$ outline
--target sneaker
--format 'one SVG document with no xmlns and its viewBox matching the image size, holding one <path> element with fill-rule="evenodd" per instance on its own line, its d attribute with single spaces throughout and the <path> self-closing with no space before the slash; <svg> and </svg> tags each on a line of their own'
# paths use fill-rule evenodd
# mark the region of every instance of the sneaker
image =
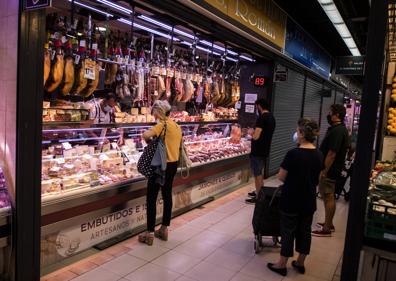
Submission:
<svg viewBox="0 0 396 281">
<path fill-rule="evenodd" d="M 317 226 L 321 227 L 322 229 L 324 225 L 324 224 L 325 223 L 317 223 Z M 335 228 L 333 225 L 330 230 L 331 232 L 335 232 Z"/>
<path fill-rule="evenodd" d="M 256 193 L 254 190 L 253 192 L 249 192 L 248 195 L 250 197 L 256 197 Z"/>
<path fill-rule="evenodd" d="M 256 198 L 248 198 L 250 199 L 246 199 L 245 202 L 248 204 L 255 204 L 257 200 Z"/>
<path fill-rule="evenodd" d="M 321 237 L 330 237 L 332 236 L 331 231 L 325 231 L 322 229 L 318 230 L 316 230 L 312 231 L 312 236 Z"/>
</svg>

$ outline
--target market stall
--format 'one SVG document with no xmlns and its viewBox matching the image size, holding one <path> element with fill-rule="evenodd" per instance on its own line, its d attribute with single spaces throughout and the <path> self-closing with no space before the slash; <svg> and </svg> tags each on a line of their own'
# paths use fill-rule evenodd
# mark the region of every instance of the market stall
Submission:
<svg viewBox="0 0 396 281">
<path fill-rule="evenodd" d="M 89 1 L 54 1 L 53 6 L 47 10 L 47 41 L 44 51 L 44 91 L 42 143 L 42 171 L 41 192 L 42 196 L 41 265 L 43 273 L 52 265 L 92 247 L 102 248 L 143 230 L 145 226 L 145 179 L 137 170 L 137 162 L 146 144 L 142 139 L 142 133 L 154 125 L 155 120 L 151 113 L 151 106 L 155 100 L 168 100 L 173 109 L 170 117 L 180 124 L 192 164 L 189 175 L 178 171 L 174 186 L 174 215 L 187 211 L 237 187 L 249 179 L 248 154 L 250 150 L 250 139 L 246 130 L 238 125 L 238 110 L 234 108 L 240 97 L 240 66 L 254 60 L 250 55 L 229 45 L 199 37 L 195 30 L 157 20 L 156 15 L 138 7 L 104 1 L 95 2 Z M 101 107 L 101 102 L 111 92 L 117 103 L 112 109 L 109 119 L 103 119 L 97 114 L 107 114 Z"/>
</svg>

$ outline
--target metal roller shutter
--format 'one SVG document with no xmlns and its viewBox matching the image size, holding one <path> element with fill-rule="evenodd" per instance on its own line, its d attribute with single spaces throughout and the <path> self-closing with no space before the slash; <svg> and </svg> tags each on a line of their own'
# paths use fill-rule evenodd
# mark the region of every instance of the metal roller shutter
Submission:
<svg viewBox="0 0 396 281">
<path fill-rule="evenodd" d="M 342 92 L 337 92 L 336 103 L 337 104 L 342 104 L 343 106 L 344 102 L 344 93 Z"/>
<path fill-rule="evenodd" d="M 327 120 L 327 115 L 329 111 L 330 106 L 334 103 L 334 96 L 335 92 L 333 90 L 331 91 L 332 95 L 331 97 L 324 97 L 322 103 L 322 110 L 320 124 L 319 123 L 320 129 L 320 133 L 318 143 L 320 144 L 324 138 L 325 135 L 328 127 L 329 126 Z"/>
<path fill-rule="evenodd" d="M 303 113 L 303 117 L 310 118 L 318 122 L 320 121 L 320 114 L 321 98 L 320 91 L 322 90 L 323 86 L 318 82 L 309 78 L 307 78 L 306 88 L 305 95 L 304 108 Z"/>
<path fill-rule="evenodd" d="M 279 82 L 274 84 L 274 89 L 273 93 L 274 105 L 273 111 L 276 121 L 276 127 L 273 138 L 270 155 L 269 170 L 269 174 L 272 175 L 278 172 L 281 163 L 287 151 L 296 146 L 293 142 L 292 136 L 296 129 L 297 120 L 300 118 L 301 112 L 301 107 L 303 99 L 304 81 L 304 75 L 289 69 L 288 72 L 288 80 L 284 82 Z"/>
</svg>

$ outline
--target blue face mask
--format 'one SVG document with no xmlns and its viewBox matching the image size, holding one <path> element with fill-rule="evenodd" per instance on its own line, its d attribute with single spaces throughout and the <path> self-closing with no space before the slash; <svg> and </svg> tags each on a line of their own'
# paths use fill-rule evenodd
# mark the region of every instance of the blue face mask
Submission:
<svg viewBox="0 0 396 281">
<path fill-rule="evenodd" d="M 256 116 L 259 117 L 260 117 L 260 113 L 258 109 L 256 109 L 255 112 Z"/>
<path fill-rule="evenodd" d="M 298 135 L 296 131 L 293 135 L 293 142 L 298 143 Z"/>
</svg>

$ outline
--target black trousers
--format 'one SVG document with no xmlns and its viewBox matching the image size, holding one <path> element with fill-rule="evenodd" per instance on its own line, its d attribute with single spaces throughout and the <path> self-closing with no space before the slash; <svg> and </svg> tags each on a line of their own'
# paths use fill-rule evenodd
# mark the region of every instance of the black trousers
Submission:
<svg viewBox="0 0 396 281">
<path fill-rule="evenodd" d="M 296 214 L 292 214 L 281 212 L 281 255 L 285 257 L 293 257 L 294 240 L 297 243 L 295 248 L 298 253 L 307 255 L 310 253 L 311 241 L 311 227 L 313 219 L 313 214 L 307 215 Z"/>
<path fill-rule="evenodd" d="M 173 204 L 172 199 L 172 190 L 173 182 L 175 175 L 177 171 L 177 162 L 168 162 L 167 165 L 165 178 L 165 182 L 164 186 L 161 186 L 155 182 L 157 178 L 153 177 L 148 179 L 147 194 L 146 200 L 147 206 L 147 229 L 149 232 L 153 232 L 155 228 L 156 216 L 157 211 L 156 208 L 157 199 L 160 188 L 161 190 L 163 202 L 163 212 L 162 225 L 167 226 L 171 225 L 170 224 Z"/>
</svg>

